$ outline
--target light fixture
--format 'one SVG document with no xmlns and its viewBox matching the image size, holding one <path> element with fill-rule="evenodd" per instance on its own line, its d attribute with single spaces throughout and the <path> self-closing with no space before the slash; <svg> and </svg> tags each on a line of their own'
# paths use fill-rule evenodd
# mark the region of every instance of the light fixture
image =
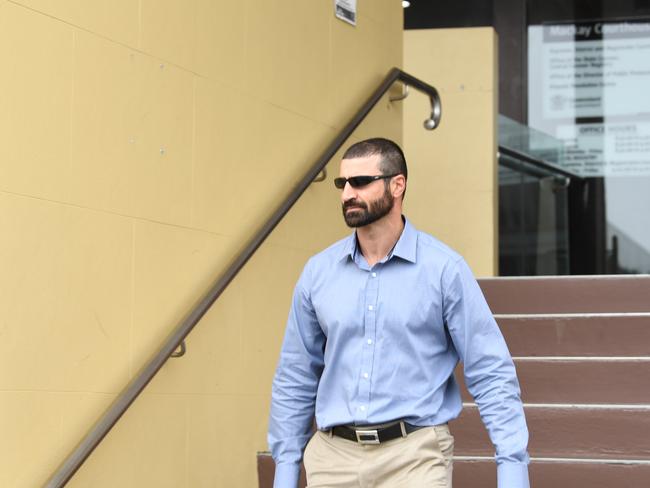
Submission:
<svg viewBox="0 0 650 488">
<path fill-rule="evenodd" d="M 408 8 L 410 5 L 411 4 L 410 1 L 406 0 L 402 0 L 402 7 L 404 8 Z"/>
</svg>

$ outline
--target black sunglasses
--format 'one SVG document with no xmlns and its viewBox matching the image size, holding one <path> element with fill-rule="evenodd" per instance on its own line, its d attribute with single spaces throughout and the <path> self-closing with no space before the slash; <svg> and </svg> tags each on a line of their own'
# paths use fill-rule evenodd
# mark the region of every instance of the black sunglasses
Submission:
<svg viewBox="0 0 650 488">
<path fill-rule="evenodd" d="M 334 179 L 334 184 L 337 189 L 343 189 L 349 181 L 350 186 L 354 188 L 358 188 L 363 187 L 377 180 L 391 178 L 402 173 L 397 173 L 395 174 L 386 175 L 366 176 L 354 176 L 349 178 L 339 177 Z"/>
</svg>

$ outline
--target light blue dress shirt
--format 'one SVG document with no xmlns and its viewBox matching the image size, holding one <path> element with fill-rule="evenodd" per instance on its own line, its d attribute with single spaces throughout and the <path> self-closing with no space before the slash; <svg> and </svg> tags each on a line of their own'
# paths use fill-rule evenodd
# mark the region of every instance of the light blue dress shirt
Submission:
<svg viewBox="0 0 650 488">
<path fill-rule="evenodd" d="M 453 372 L 459 360 L 463 362 L 466 382 L 496 449 L 498 488 L 528 488 L 528 433 L 514 365 L 502 335 L 469 268 L 461 256 L 431 236 L 417 230 L 405 219 L 405 227 L 392 252 L 370 268 L 357 246 L 356 233 L 338 242 L 309 260 L 295 288 L 279 363 L 274 377 L 268 441 L 276 464 L 275 488 L 293 488 L 297 486 L 302 453 L 309 439 L 314 414 L 318 429 L 323 430 L 342 424 L 376 424 L 401 419 L 415 425 L 426 426 L 441 424 L 458 417 L 462 408 L 461 396 Z"/>
</svg>

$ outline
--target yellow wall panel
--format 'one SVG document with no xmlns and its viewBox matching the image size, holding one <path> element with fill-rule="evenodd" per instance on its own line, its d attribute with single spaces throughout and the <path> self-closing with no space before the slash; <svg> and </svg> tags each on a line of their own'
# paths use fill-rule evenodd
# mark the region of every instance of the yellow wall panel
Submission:
<svg viewBox="0 0 650 488">
<path fill-rule="evenodd" d="M 193 304 L 205 293 L 232 253 L 226 238 L 202 232 L 149 222 L 138 222 L 135 231 L 134 284 L 134 314 L 133 351 L 134 363 L 138 368 L 157 347 L 167 334 L 185 315 Z"/>
<path fill-rule="evenodd" d="M 497 230 L 494 219 L 486 215 L 487 210 L 494 207 L 495 194 L 491 192 L 473 191 L 471 199 L 459 194 L 457 187 L 450 187 L 428 195 L 429 207 L 418 211 L 412 211 L 410 206 L 405 213 L 419 229 L 433 229 L 428 231 L 441 241 L 449 245 L 455 250 L 465 257 L 476 276 L 494 276 L 493 251 L 493 244 L 497 238 Z M 408 200 L 421 191 L 421 189 L 409 188 Z M 447 208 L 453 204 L 453 212 L 443 212 L 441 208 Z"/>
<path fill-rule="evenodd" d="M 256 99 L 244 98 L 223 91 L 223 86 L 215 85 L 197 90 L 201 101 L 197 109 L 195 186 L 195 218 L 198 226 L 223 235 L 234 235 L 242 244 L 263 222 L 279 202 L 279 198 L 288 194 L 293 185 L 307 170 L 329 138 L 334 136 L 329 128 L 286 110 Z M 246 129 L 242 135 L 240 126 L 227 126 L 231 120 L 241 121 Z M 229 121 L 228 116 L 238 110 L 242 111 Z"/>
<path fill-rule="evenodd" d="M 92 35 L 81 32 L 77 34 L 76 49 L 72 135 L 72 155 L 69 173 L 70 185 L 70 201 L 80 205 L 177 224 L 189 225 L 191 218 L 192 176 L 193 104 L 193 79 L 190 73 Z"/>
<path fill-rule="evenodd" d="M 58 460 L 52 460 L 52 454 L 61 451 L 61 404 L 59 396 L 55 393 L 23 391 L 0 391 L 0 430 L 3 440 L 0 444 L 0 486 L 15 488 L 32 488 L 41 484 L 58 464 Z"/>
<path fill-rule="evenodd" d="M 402 143 L 402 123 L 403 101 L 390 102 L 390 97 L 403 94 L 401 84 L 397 83 L 382 97 L 375 107 L 368 115 L 364 123 L 357 128 L 346 142 L 337 155 L 336 162 L 339 163 L 344 151 L 349 145 L 367 138 L 378 137 L 387 137 L 395 141 L 400 144 Z M 422 108 L 426 114 L 428 109 L 426 104 Z M 373 89 L 375 89 L 383 77 L 377 81 Z"/>
<path fill-rule="evenodd" d="M 334 135 L 328 127 L 281 108 L 251 100 L 246 105 L 246 113 L 251 115 L 249 122 L 252 128 L 246 133 L 243 156 L 246 163 L 240 169 L 240 177 L 233 178 L 223 193 L 224 200 L 233 215 L 243 217 L 239 224 L 245 229 L 258 228 L 304 174 Z M 235 227 L 232 219 L 230 226 Z"/>
<path fill-rule="evenodd" d="M 97 411 L 105 410 L 114 396 L 105 394 L 64 392 L 21 392 L 0 392 L 0 431 L 5 439 L 14 440 L 0 444 L 0 486 L 16 488 L 30 488 L 43 485 L 60 461 L 60 452 L 69 450 L 77 443 L 80 436 L 95 419 Z M 109 452 L 111 456 L 110 462 L 115 464 L 118 469 L 107 470 L 102 467 L 103 475 L 99 477 L 85 478 L 86 473 L 92 472 L 85 465 L 68 486 L 72 486 L 100 488 L 120 485 L 133 478 L 128 472 L 134 468 L 133 458 L 134 450 L 129 445 L 121 446 L 119 450 L 111 448 L 111 433 L 105 443 L 89 465 L 106 460 L 101 451 Z"/>
<path fill-rule="evenodd" d="M 294 185 L 393 65 L 402 63 L 401 10 L 391 0 L 361 3 L 359 27 L 353 28 L 334 18 L 332 2 L 189 0 L 96 1 L 0 0 L 0 46 L 5 76 L 0 78 L 0 208 L 0 243 L 0 335 L 0 414 L 12 422 L 11 429 L 0 423 L 7 445 L 21 448 L 0 460 L 0 486 L 39 486 L 166 337 Z M 341 223 L 339 193 L 331 186 L 339 164 L 340 153 L 330 162 L 327 182 L 314 185 L 188 337 L 186 355 L 167 364 L 69 483 L 71 487 L 169 487 L 256 486 L 255 452 L 265 449 L 270 387 L 295 281 L 308 257 L 351 231 Z M 384 99 L 349 141 L 378 134 L 401 140 L 402 106 Z M 35 390 L 28 398 L 16 390 Z M 39 430 L 52 435 L 42 440 Z"/>
<path fill-rule="evenodd" d="M 329 90 L 330 94 L 330 109 L 328 117 L 334 127 L 342 127 L 355 112 L 358 107 L 376 87 L 391 68 L 402 64 L 401 43 L 396 41 L 397 32 L 392 36 L 387 33 L 384 26 L 368 19 L 354 27 L 337 19 L 331 19 L 331 73 Z"/>
<path fill-rule="evenodd" d="M 398 27 L 401 34 L 403 23 L 403 8 L 400 1 L 386 0 L 357 0 L 357 12 L 360 23 L 368 19 L 382 24 L 389 28 Z M 394 22 L 397 18 L 401 21 Z"/>
<path fill-rule="evenodd" d="M 497 273 L 498 236 L 497 179 L 497 130 L 496 117 L 498 109 L 494 80 L 496 71 L 496 37 L 492 28 L 469 28 L 404 31 L 404 68 L 439 88 L 442 101 L 442 119 L 440 127 L 432 132 L 423 131 L 421 123 L 427 114 L 424 108 L 426 98 L 415 92 L 404 101 L 404 144 L 409 167 L 409 190 L 405 201 L 407 214 L 423 229 L 462 253 L 476 275 L 491 276 Z"/>
<path fill-rule="evenodd" d="M 498 267 L 496 261 L 498 234 L 496 206 L 498 195 L 494 192 L 474 192 L 472 200 L 464 200 L 458 207 L 458 212 L 465 217 L 466 221 L 473 222 L 471 226 L 459 226 L 457 218 L 454 224 L 449 221 L 448 225 L 453 225 L 453 230 L 448 234 L 443 234 L 441 238 L 445 239 L 447 235 L 454 235 L 460 242 L 458 249 L 463 255 L 480 257 L 472 265 L 474 274 L 480 277 L 497 275 Z M 493 218 L 486 218 L 484 209 L 495 209 Z M 449 199 L 453 198 L 450 194 Z"/>
<path fill-rule="evenodd" d="M 245 188 L 245 183 L 240 175 L 241 170 L 248 163 L 244 159 L 244 139 L 255 113 L 249 113 L 244 108 L 251 108 L 244 93 L 237 91 L 222 83 L 197 77 L 196 83 L 194 195 L 193 226 L 215 232 L 224 234 L 233 230 L 232 219 L 243 213 L 236 211 L 234 215 L 229 205 L 241 204 L 247 199 L 245 194 L 231 191 L 233 184 Z"/>
<path fill-rule="evenodd" d="M 25 389 L 95 391 L 117 391 L 129 377 L 129 341 L 131 322 L 131 293 L 132 225 L 130 221 L 113 216 L 25 197 L 19 197 L 0 193 L 0 225 L 3 237 L 0 241 L 0 267 L 3 271 L 0 283 L 0 307 L 2 311 L 3 339 L 0 343 L 0 389 Z"/>
<path fill-rule="evenodd" d="M 128 411 L 68 485 L 73 488 L 121 486 L 144 487 L 150 486 L 172 488 L 186 487 L 187 463 L 188 399 L 181 395 L 164 395 L 144 393 L 134 403 Z"/>
<path fill-rule="evenodd" d="M 259 93 L 261 97 L 268 101 L 316 120 L 320 120 L 328 105 L 327 97 L 329 34 L 329 24 L 332 16 L 331 3 L 322 1 L 306 2 L 299 0 L 276 1 L 263 2 L 249 2 L 247 18 L 245 89 L 251 93 Z"/>
<path fill-rule="evenodd" d="M 197 0 L 140 0 L 141 18 L 141 38 L 140 47 L 143 51 L 156 57 L 175 64 L 189 70 L 193 70 L 195 63 L 195 59 L 197 36 L 196 26 Z"/>
<path fill-rule="evenodd" d="M 124 432 L 124 440 L 135 443 L 135 472 L 134 477 L 131 481 L 132 486 L 153 486 L 163 488 L 187 487 L 187 441 L 189 406 L 187 397 L 178 395 L 156 395 L 146 393 L 139 399 L 134 411 L 132 421 L 133 429 Z"/>
<path fill-rule="evenodd" d="M 15 2 L 79 27 L 132 47 L 137 47 L 139 32 L 139 0 L 11 0 Z"/>
<path fill-rule="evenodd" d="M 11 3 L 4 2 L 0 4 L 0 58 L 2 74 L 0 78 L 0 190 L 47 198 L 62 199 L 66 192 L 65 170 L 69 162 L 70 140 L 70 112 L 72 92 L 72 62 L 73 32 L 70 27 Z"/>
<path fill-rule="evenodd" d="M 243 464 L 243 460 L 232 461 L 228 464 L 215 462 L 216 459 L 221 459 L 232 456 L 233 451 L 242 449 L 233 449 L 233 445 L 240 442 L 240 436 L 231 437 L 224 430 L 228 424 L 237 425 L 230 415 L 241 418 L 241 402 L 240 397 L 226 397 L 210 395 L 191 397 L 189 404 L 188 454 L 189 464 L 189 485 L 193 488 L 209 488 L 217 486 L 243 486 L 243 480 L 236 479 L 234 483 L 227 483 L 226 480 L 232 480 L 233 476 L 230 471 Z M 238 411 L 232 411 L 233 404 L 237 407 Z M 231 405 L 231 412 L 227 410 Z"/>
<path fill-rule="evenodd" d="M 231 1 L 227 0 L 197 0 L 196 46 L 195 67 L 197 73 L 208 78 L 222 81 L 230 86 L 238 86 L 242 84 L 245 62 L 246 16 L 246 8 L 248 0 Z"/>
<path fill-rule="evenodd" d="M 109 488 L 119 486 L 129 486 L 134 477 L 136 448 L 133 442 L 124 443 L 116 442 L 117 430 L 108 434 L 100 446 L 66 486 L 70 488 Z M 96 419 L 97 413 L 106 410 L 114 399 L 115 395 L 91 393 L 75 393 L 67 392 L 59 394 L 61 401 L 61 412 L 62 449 L 64 453 L 70 451 Z M 128 432 L 132 425 L 130 412 L 120 420 L 120 428 Z M 60 463 L 60 455 L 56 453 L 51 453 L 51 459 Z M 110 469 L 105 468 L 110 465 Z"/>
<path fill-rule="evenodd" d="M 117 486 L 134 486 L 136 459 L 137 450 L 143 446 L 137 446 L 136 439 L 137 425 L 136 402 L 132 407 L 120 420 L 116 428 L 111 431 L 66 486 L 70 488 L 109 488 Z M 84 424 L 91 425 L 96 418 L 98 412 L 104 412 L 111 400 L 96 394 L 78 394 L 62 394 L 64 403 L 63 423 L 64 452 L 69 452 L 81 437 Z"/>
<path fill-rule="evenodd" d="M 195 396 L 190 398 L 190 408 L 188 438 L 188 462 L 189 468 L 188 487 L 195 488 L 234 487 L 257 487 L 256 453 L 266 442 L 266 429 L 268 418 L 269 396 L 255 394 L 245 396 Z"/>
<path fill-rule="evenodd" d="M 428 114 L 425 98 L 415 93 L 406 114 L 405 129 L 411 133 L 410 140 L 412 144 L 416 144 L 415 149 L 425 148 L 427 144 L 435 144 L 430 151 L 416 152 L 411 158 L 415 163 L 413 177 L 409 184 L 414 193 L 431 194 L 434 199 L 436 193 L 449 187 L 460 191 L 459 198 L 475 191 L 483 191 L 494 190 L 495 166 L 491 157 L 494 144 L 494 127 L 493 94 L 484 92 L 444 92 L 441 94 L 443 105 L 443 117 L 440 127 L 431 132 L 422 130 L 422 122 Z M 414 211 L 424 211 L 419 205 Z M 466 130 L 457 130 L 465 126 Z"/>
<path fill-rule="evenodd" d="M 186 340 L 186 354 L 180 358 L 169 361 L 154 379 L 148 388 L 153 393 L 222 394 L 243 394 L 247 392 L 244 383 L 245 379 L 242 369 L 242 351 L 246 346 L 242 344 L 242 330 L 244 323 L 242 289 L 233 282 L 198 324 L 193 332 Z"/>
<path fill-rule="evenodd" d="M 272 244 L 297 248 L 302 250 L 306 250 L 313 254 L 323 249 L 323 244 L 334 242 L 351 231 L 345 226 L 340 209 L 340 192 L 333 186 L 333 178 L 338 175 L 339 167 L 339 161 L 334 158 L 327 168 L 327 180 L 320 182 L 312 183 L 303 195 L 280 223 L 268 240 Z M 310 229 L 309 233 L 304 231 Z"/>
<path fill-rule="evenodd" d="M 75 41 L 74 96 L 72 114 L 72 143 L 69 176 L 70 186 L 69 199 L 76 204 L 123 214 L 133 214 L 134 168 L 139 164 L 137 147 L 142 144 L 140 127 L 146 111 L 142 107 L 141 97 L 149 88 L 145 83 L 145 69 L 143 56 L 132 50 L 85 32 L 77 32 Z"/>
<path fill-rule="evenodd" d="M 294 286 L 308 258 L 313 253 L 296 249 L 265 244 L 259 250 L 242 272 L 241 280 L 242 286 L 249 292 L 244 295 L 244 323 L 248 325 L 242 329 L 242 342 L 245 346 L 242 351 L 242 358 L 244 375 L 247 379 L 248 391 L 270 395 L 270 386 L 277 362 Z M 274 289 L 270 294 L 270 287 Z"/>
<path fill-rule="evenodd" d="M 145 218 L 162 222 L 189 226 L 191 222 L 192 192 L 192 171 L 194 91 L 192 74 L 170 65 L 162 64 L 153 58 L 145 57 L 143 61 L 145 82 L 137 107 L 136 164 L 133 169 L 134 186 L 133 203 L 135 215 Z"/>
<path fill-rule="evenodd" d="M 494 67 L 496 63 L 497 52 L 495 48 L 496 36 L 493 30 L 487 26 L 480 28 L 428 29 L 422 29 L 405 31 L 405 63 L 420 63 L 412 65 L 414 69 L 418 68 L 427 74 L 429 83 L 434 85 L 440 91 L 495 91 L 495 76 Z"/>
</svg>

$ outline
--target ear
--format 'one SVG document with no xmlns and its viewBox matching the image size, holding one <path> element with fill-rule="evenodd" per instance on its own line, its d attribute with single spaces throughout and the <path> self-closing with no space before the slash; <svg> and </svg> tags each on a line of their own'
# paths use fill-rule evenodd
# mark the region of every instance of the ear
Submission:
<svg viewBox="0 0 650 488">
<path fill-rule="evenodd" d="M 393 197 L 397 198 L 403 195 L 405 191 L 406 185 L 406 180 L 404 176 L 400 174 L 392 178 L 391 183 Z"/>
</svg>

